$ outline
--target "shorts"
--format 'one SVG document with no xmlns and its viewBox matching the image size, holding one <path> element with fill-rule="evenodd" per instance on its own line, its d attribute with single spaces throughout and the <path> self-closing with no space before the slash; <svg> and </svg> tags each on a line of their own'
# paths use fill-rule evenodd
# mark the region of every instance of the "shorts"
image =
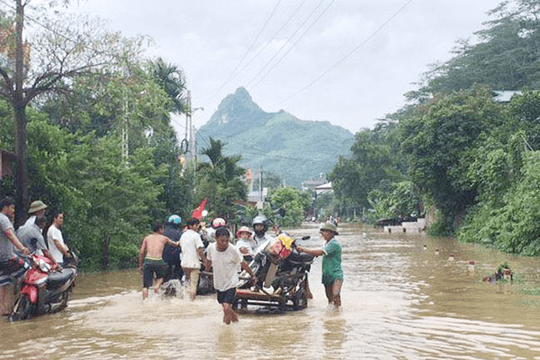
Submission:
<svg viewBox="0 0 540 360">
<path fill-rule="evenodd" d="M 152 286 L 153 282 L 154 275 L 155 273 L 156 278 L 163 278 L 167 276 L 169 271 L 169 266 L 162 260 L 157 260 L 145 259 L 143 266 L 143 288 L 148 288 Z"/>
<path fill-rule="evenodd" d="M 30 269 L 30 264 L 23 258 L 15 254 L 11 259 L 0 262 L 0 286 L 4 286 L 9 284 L 13 282 L 25 274 L 28 269 Z"/>
<path fill-rule="evenodd" d="M 323 275 L 322 280 L 323 285 L 325 286 L 329 286 L 333 284 L 335 280 L 342 280 L 343 282 L 343 276 L 342 272 L 341 274 L 337 273 L 339 274 Z"/>
<path fill-rule="evenodd" d="M 218 303 L 222 304 L 225 303 L 230 304 L 234 304 L 236 295 L 236 288 L 232 288 L 225 291 L 222 291 L 216 290 Z"/>
</svg>

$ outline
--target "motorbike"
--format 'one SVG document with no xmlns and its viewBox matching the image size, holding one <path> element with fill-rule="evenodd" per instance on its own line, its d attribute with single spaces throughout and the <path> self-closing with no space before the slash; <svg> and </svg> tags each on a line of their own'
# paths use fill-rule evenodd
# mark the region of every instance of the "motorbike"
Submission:
<svg viewBox="0 0 540 360">
<path fill-rule="evenodd" d="M 19 285 L 18 295 L 14 306 L 9 318 L 10 321 L 17 321 L 29 319 L 34 316 L 50 313 L 54 313 L 62 310 L 67 307 L 69 296 L 74 286 L 74 282 L 77 275 L 77 267 L 78 259 L 73 252 L 72 256 L 66 266 L 59 271 L 57 267 L 51 260 L 44 256 L 35 254 L 30 255 L 31 268 L 25 274 Z"/>
<path fill-rule="evenodd" d="M 282 232 L 277 238 L 271 239 L 260 245 L 249 266 L 258 279 L 256 284 L 251 283 L 245 271 L 241 275 L 237 293 L 236 308 L 246 308 L 248 304 L 263 305 L 278 305 L 282 311 L 291 302 L 294 310 L 304 309 L 307 305 L 308 297 L 308 275 L 315 256 L 305 253 L 296 252 L 296 241 L 301 240 L 308 240 L 310 236 L 294 239 Z"/>
</svg>

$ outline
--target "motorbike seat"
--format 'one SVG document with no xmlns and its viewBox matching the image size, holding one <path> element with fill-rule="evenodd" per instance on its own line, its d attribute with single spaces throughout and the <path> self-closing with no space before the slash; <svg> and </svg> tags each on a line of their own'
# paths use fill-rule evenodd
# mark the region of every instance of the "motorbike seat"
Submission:
<svg viewBox="0 0 540 360">
<path fill-rule="evenodd" d="M 70 279 L 75 276 L 76 270 L 72 268 L 65 268 L 61 271 L 57 271 L 50 273 L 47 279 L 47 287 L 52 289 L 57 288 L 61 286 L 67 282 Z"/>
<path fill-rule="evenodd" d="M 288 260 L 293 264 L 297 265 L 310 264 L 314 261 L 314 256 L 306 253 L 293 253 L 294 256 L 290 256 Z"/>
</svg>

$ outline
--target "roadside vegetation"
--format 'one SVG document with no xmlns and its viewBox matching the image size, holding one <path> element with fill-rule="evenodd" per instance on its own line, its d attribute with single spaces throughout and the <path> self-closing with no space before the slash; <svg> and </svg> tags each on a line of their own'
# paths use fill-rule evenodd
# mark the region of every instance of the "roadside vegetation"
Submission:
<svg viewBox="0 0 540 360">
<path fill-rule="evenodd" d="M 150 229 L 151 222 L 175 213 L 186 219 L 204 199 L 208 204 L 208 219 L 218 215 L 237 225 L 249 222 L 260 210 L 246 203 L 245 169 L 239 166 L 240 156 L 224 156 L 225 143 L 210 138 L 201 158 L 189 159 L 174 130 L 171 115 L 186 114 L 186 77 L 179 67 L 160 58 L 148 58 L 145 54 L 150 42 L 145 38 L 125 38 L 121 34 L 105 32 L 99 22 L 87 19 L 65 21 L 60 8 L 38 7 L 24 9 L 29 16 L 26 21 L 24 43 L 19 40 L 15 12 L 21 0 L 11 0 L 14 8 L 6 7 L 0 17 L 0 98 L 0 149 L 15 153 L 23 162 L 15 166 L 15 176 L 4 176 L 0 183 L 1 196 L 13 196 L 26 205 L 37 198 L 65 214 L 65 232 L 72 248 L 76 249 L 86 270 L 133 267 L 141 239 Z M 458 42 L 453 59 L 431 67 L 418 85 L 418 89 L 407 94 L 408 105 L 380 120 L 374 128 L 357 132 L 350 156 L 341 158 L 326 179 L 333 182 L 334 196 L 309 192 L 283 186 L 278 174 L 268 174 L 262 185 L 269 188 L 268 204 L 262 211 L 272 223 L 286 227 L 298 226 L 311 213 L 320 219 L 334 214 L 348 220 L 376 221 L 381 218 L 416 217 L 433 211 L 435 222 L 429 225 L 430 234 L 456 236 L 461 240 L 479 243 L 513 253 L 540 257 L 540 18 L 540 0 L 513 0 L 495 7 L 485 29 L 476 33 L 474 40 Z M 515 91 L 510 101 L 498 101 L 495 91 Z M 19 217 L 26 208 L 19 206 Z"/>
<path fill-rule="evenodd" d="M 540 0 L 516 0 L 503 2 L 492 11 L 484 29 L 475 33 L 473 40 L 463 40 L 457 43 L 453 58 L 444 63 L 433 64 L 420 83 L 418 90 L 406 94 L 409 101 L 405 107 L 381 120 L 373 129 L 366 129 L 356 134 L 356 141 L 348 158 L 342 158 L 328 177 L 333 183 L 336 204 L 340 212 L 351 216 L 351 209 L 363 214 L 365 220 L 426 215 L 430 211 L 434 213 L 428 231 L 434 235 L 455 235 L 462 241 L 480 243 L 506 252 L 540 257 L 540 81 Z M 514 96 L 499 100 L 497 90 Z"/>
<path fill-rule="evenodd" d="M 153 221 L 164 221 L 170 213 L 189 219 L 193 211 L 202 201 L 206 201 L 208 213 L 206 220 L 219 216 L 234 224 L 248 224 L 259 211 L 254 206 L 246 205 L 247 189 L 244 179 L 246 170 L 238 165 L 241 156 L 224 156 L 225 143 L 210 138 L 199 159 L 190 159 L 173 126 L 172 114 L 184 115 L 188 112 L 186 78 L 181 68 L 160 58 L 149 58 L 145 54 L 152 41 L 144 37 L 127 38 L 118 33 L 108 33 L 97 19 L 75 18 L 64 11 L 69 2 L 42 2 L 42 6 L 30 6 L 22 0 L 11 0 L 0 8 L 0 149 L 15 154 L 22 162 L 16 162 L 13 174 L 1 177 L 0 195 L 17 197 L 18 209 L 15 221 L 21 223 L 30 201 L 40 199 L 49 205 L 49 209 L 65 213 L 64 229 L 68 243 L 79 255 L 84 270 L 95 270 L 136 266 L 137 253 L 143 236 L 149 232 Z M 269 173 L 264 185 L 272 188 L 271 201 L 264 210 L 272 223 L 296 227 L 304 219 L 303 213 L 311 198 L 294 188 L 280 188 L 281 178 Z M 286 215 L 278 220 L 277 209 L 286 207 Z"/>
</svg>

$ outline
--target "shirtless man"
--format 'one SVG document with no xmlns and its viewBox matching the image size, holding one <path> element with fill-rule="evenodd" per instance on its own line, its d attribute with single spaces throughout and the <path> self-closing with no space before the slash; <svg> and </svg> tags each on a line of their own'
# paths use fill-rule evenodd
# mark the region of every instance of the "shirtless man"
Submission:
<svg viewBox="0 0 540 360">
<path fill-rule="evenodd" d="M 139 254 L 139 270 L 143 275 L 143 288 L 142 292 L 143 296 L 143 300 L 148 297 L 149 287 L 152 286 L 154 273 L 157 279 L 154 288 L 154 292 L 157 292 L 168 272 L 168 265 L 164 262 L 162 258 L 164 247 L 168 244 L 174 247 L 180 247 L 179 242 L 175 242 L 163 235 L 164 227 L 161 223 L 156 222 L 153 227 L 154 233 L 146 236 L 143 240 Z"/>
</svg>

